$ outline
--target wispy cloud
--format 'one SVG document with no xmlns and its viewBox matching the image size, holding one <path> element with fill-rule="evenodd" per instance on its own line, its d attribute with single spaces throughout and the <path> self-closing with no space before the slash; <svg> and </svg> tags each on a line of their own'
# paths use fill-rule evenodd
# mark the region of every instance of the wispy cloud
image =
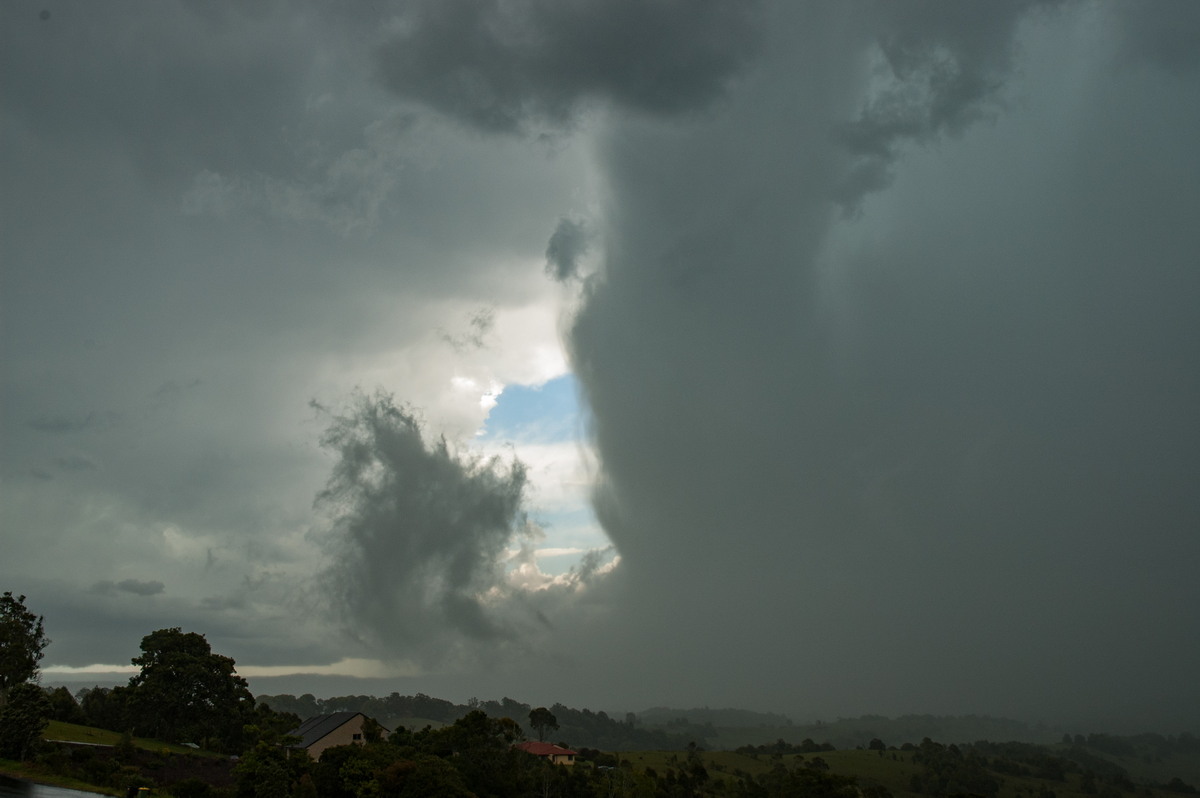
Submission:
<svg viewBox="0 0 1200 798">
<path fill-rule="evenodd" d="M 91 591 L 103 595 L 115 595 L 122 592 L 139 596 L 153 596 L 163 593 L 165 589 L 165 584 L 157 580 L 146 580 L 127 579 L 115 582 L 109 580 L 101 580 L 92 585 Z"/>
</svg>

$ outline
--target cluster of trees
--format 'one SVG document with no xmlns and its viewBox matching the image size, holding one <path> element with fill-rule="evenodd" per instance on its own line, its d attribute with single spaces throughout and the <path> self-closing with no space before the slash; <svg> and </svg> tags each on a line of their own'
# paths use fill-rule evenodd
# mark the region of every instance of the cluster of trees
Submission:
<svg viewBox="0 0 1200 798">
<path fill-rule="evenodd" d="M 464 705 L 420 694 L 406 696 L 394 692 L 385 697 L 354 695 L 319 699 L 307 693 L 298 697 L 289 694 L 259 695 L 256 699 L 276 711 L 291 713 L 303 718 L 340 711 L 356 711 L 377 719 L 387 727 L 449 724 L 475 710 L 480 710 L 493 717 L 505 717 L 526 720 L 533 707 L 506 697 L 498 701 L 473 698 Z M 610 717 L 606 712 L 572 708 L 556 703 L 547 709 L 556 719 L 555 740 L 570 740 L 574 747 L 583 746 L 607 750 L 680 750 L 691 741 L 703 738 L 642 726 L 631 712 L 620 719 Z M 535 737 L 540 733 L 531 725 L 525 725 L 526 736 Z"/>
<path fill-rule="evenodd" d="M 43 618 L 31 612 L 25 605 L 25 595 L 15 596 L 7 590 L 0 598 L 0 757 L 22 760 L 27 758 L 36 742 L 40 739 L 49 715 L 49 702 L 41 688 L 36 683 L 43 651 L 49 641 L 45 634 Z"/>
<path fill-rule="evenodd" d="M 326 749 L 317 763 L 265 738 L 242 758 L 234 770 L 239 777 L 236 798 L 310 798 L 343 798 L 433 795 L 444 796 L 523 796 L 550 793 L 558 795 L 596 795 L 589 785 L 598 771 L 552 765 L 513 746 L 525 736 L 519 723 L 510 718 L 492 718 L 481 710 L 473 710 L 446 726 L 411 732 L 402 727 L 384 740 L 378 725 L 371 731 L 364 730 L 365 743 Z"/>
<path fill-rule="evenodd" d="M 808 798 L 892 798 L 891 793 L 880 785 L 872 783 L 860 784 L 855 777 L 830 773 L 828 764 L 818 756 L 808 760 L 798 756 L 788 763 L 778 760 L 769 771 L 755 775 L 736 768 L 731 774 L 718 764 L 714 766 L 723 776 L 713 777 L 704 765 L 697 746 L 693 744 L 688 747 L 685 759 L 670 758 L 671 767 L 661 774 L 648 767 L 642 776 L 634 778 L 637 789 L 624 794 L 652 796 L 725 796 L 729 798 L 763 798 L 778 796 L 804 796 Z"/>
<path fill-rule="evenodd" d="M 290 694 L 270 695 L 258 695 L 257 700 L 268 705 L 276 711 L 291 713 L 303 718 L 345 711 L 359 712 L 377 719 L 387 727 L 396 727 L 404 721 L 419 719 L 425 723 L 450 723 L 466 714 L 469 708 L 421 693 L 405 696 L 393 692 L 385 698 L 365 695 L 350 695 L 321 699 L 307 693 L 298 697 Z"/>
<path fill-rule="evenodd" d="M 748 745 L 737 748 L 735 752 L 750 755 L 784 755 L 805 754 L 836 750 L 830 742 L 816 743 L 810 738 L 806 738 L 798 744 L 789 743 L 780 738 L 774 743 L 758 745 Z"/>
<path fill-rule="evenodd" d="M 951 795 L 966 791 L 981 795 L 994 795 L 1004 775 L 1066 784 L 1070 775 L 1078 776 L 1079 789 L 1083 794 L 1109 798 L 1118 798 L 1139 789 L 1122 766 L 1097 754 L 1094 750 L 1125 756 L 1137 755 L 1148 737 L 1162 747 L 1179 745 L 1175 738 L 1164 738 L 1159 735 L 1140 735 L 1135 738 L 1124 738 L 1107 735 L 1091 735 L 1086 740 L 1096 740 L 1099 746 L 1068 738 L 1069 748 L 1051 749 L 1040 745 L 1017 742 L 996 743 L 981 741 L 961 746 L 944 746 L 926 739 L 920 746 L 905 745 L 900 750 L 913 752 L 913 761 L 924 766 L 923 773 L 912 778 L 912 791 L 937 796 Z M 1188 795 L 1195 789 L 1177 777 L 1161 787 L 1169 791 Z M 1182 737 L 1183 752 L 1187 752 L 1193 736 L 1185 733 Z M 1049 786 L 1043 786 L 1044 798 L 1049 798 L 1053 793 Z"/>
<path fill-rule="evenodd" d="M 769 772 L 754 776 L 743 772 L 713 776 L 705 766 L 700 748 L 693 743 L 661 773 L 651 769 L 636 773 L 628 764 L 598 751 L 580 750 L 582 764 L 571 766 L 554 765 L 512 746 L 523 736 L 521 725 L 509 717 L 493 717 L 476 708 L 447 726 L 413 732 L 401 728 L 385 740 L 378 735 L 362 744 L 327 749 L 316 763 L 262 742 L 235 767 L 240 776 L 237 798 L 360 798 L 402 798 L 431 795 L 455 797 L 482 796 L 501 798 L 554 795 L 563 798 L 706 796 L 736 798 L 801 795 L 811 798 L 891 798 L 886 789 L 859 788 L 854 778 L 835 775 L 809 763 L 790 768 L 780 764 Z M 531 711 L 537 720 L 549 722 L 555 713 L 540 707 Z"/>
<path fill-rule="evenodd" d="M 139 655 L 131 659 L 141 670 L 124 687 L 81 690 L 78 700 L 62 687 L 46 691 L 38 685 L 39 664 L 48 641 L 43 618 L 25 607 L 25 596 L 6 591 L 0 599 L 0 757 L 22 760 L 30 757 L 50 718 L 174 742 L 193 742 L 207 749 L 236 754 L 253 745 L 264 732 L 279 733 L 297 726 L 299 718 L 256 704 L 245 680 L 236 673 L 234 659 L 214 653 L 204 635 L 184 632 L 178 627 L 158 630 L 142 638 Z"/>
<path fill-rule="evenodd" d="M 141 639 L 140 654 L 131 661 L 142 669 L 124 686 L 109 688 L 97 687 L 79 692 L 77 712 L 71 711 L 64 696 L 53 695 L 62 720 L 71 719 L 88 725 L 171 742 L 190 742 L 207 749 L 236 755 L 254 744 L 263 733 L 284 733 L 300 724 L 297 715 L 276 712 L 261 704 L 257 704 L 244 679 L 236 673 L 234 659 L 213 652 L 204 635 L 175 627 L 155 631 Z"/>
<path fill-rule="evenodd" d="M 981 741 L 970 745 L 971 749 L 988 758 L 991 768 L 997 772 L 1007 775 L 1036 778 L 1053 781 L 1064 781 L 1068 773 L 1092 772 L 1107 775 L 1125 775 L 1125 770 L 1115 763 L 1082 749 L 1070 749 L 1062 755 L 1043 746 L 1018 742 L 996 743 Z"/>
<path fill-rule="evenodd" d="M 1089 749 L 1117 756 L 1142 758 L 1148 761 L 1160 761 L 1165 757 L 1177 754 L 1200 754 L 1200 737 L 1186 732 L 1177 736 L 1146 733 L 1130 736 L 1119 736 L 1108 734 L 1063 734 L 1062 743 L 1075 749 Z"/>
<path fill-rule="evenodd" d="M 910 789 L 914 792 L 938 797 L 962 795 L 995 796 L 1000 789 L 1000 781 L 987 770 L 988 760 L 969 745 L 965 752 L 956 745 L 947 746 L 925 738 L 913 753 L 913 762 L 922 765 L 923 773 L 912 775 Z"/>
<path fill-rule="evenodd" d="M 793 721 L 784 714 L 760 712 L 731 708 L 712 709 L 707 707 L 702 708 L 680 709 L 661 707 L 655 707 L 638 713 L 638 721 L 646 725 L 661 726 L 690 724 L 694 728 L 751 728 L 755 727 L 782 728 L 794 726 Z"/>
</svg>

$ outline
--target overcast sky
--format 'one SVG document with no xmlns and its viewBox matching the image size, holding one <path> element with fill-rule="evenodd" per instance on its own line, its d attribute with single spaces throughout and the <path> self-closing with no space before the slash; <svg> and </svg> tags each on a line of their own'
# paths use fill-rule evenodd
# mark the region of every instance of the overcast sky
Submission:
<svg viewBox="0 0 1200 798">
<path fill-rule="evenodd" d="M 741 707 L 785 712 L 800 720 L 872 713 L 979 713 L 1107 728 L 1196 729 L 1200 662 L 1200 4 L 1193 2 L 766 2 L 706 0 L 419 0 L 367 3 L 42 2 L 0 6 L 0 536 L 0 582 L 47 619 L 46 682 L 113 678 L 146 633 L 170 625 L 201 632 L 263 693 L 424 693 L 634 710 L 656 705 Z"/>
</svg>

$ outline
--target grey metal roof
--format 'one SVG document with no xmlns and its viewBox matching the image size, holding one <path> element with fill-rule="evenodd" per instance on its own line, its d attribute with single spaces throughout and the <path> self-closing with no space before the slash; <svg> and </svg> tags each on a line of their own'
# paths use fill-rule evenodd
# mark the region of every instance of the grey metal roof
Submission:
<svg viewBox="0 0 1200 798">
<path fill-rule="evenodd" d="M 344 711 L 314 717 L 307 719 L 298 727 L 290 732 L 289 735 L 300 737 L 301 741 L 297 747 L 307 748 L 362 713 L 353 711 Z"/>
</svg>

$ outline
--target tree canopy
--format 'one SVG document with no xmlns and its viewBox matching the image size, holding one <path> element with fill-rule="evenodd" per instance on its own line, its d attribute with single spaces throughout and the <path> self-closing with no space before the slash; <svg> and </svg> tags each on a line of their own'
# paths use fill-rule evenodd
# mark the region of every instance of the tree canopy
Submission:
<svg viewBox="0 0 1200 798">
<path fill-rule="evenodd" d="M 141 672 L 130 680 L 132 714 L 140 731 L 165 740 L 205 742 L 216 739 L 225 747 L 235 749 L 240 740 L 243 725 L 253 719 L 255 703 L 246 681 L 236 674 L 234 659 L 214 653 L 203 634 L 183 633 L 179 627 L 156 630 L 141 640 L 141 655 L 132 659 L 132 663 L 141 667 Z"/>
<path fill-rule="evenodd" d="M 50 642 L 44 633 L 43 618 L 28 610 L 24 603 L 26 597 L 22 595 L 15 597 L 11 591 L 5 591 L 0 599 L 0 707 L 14 686 L 36 680 L 44 648 Z"/>
<path fill-rule="evenodd" d="M 27 682 L 14 686 L 10 692 L 9 699 L 0 711 L 0 757 L 22 760 L 27 759 L 46 726 L 50 710 L 50 703 L 43 690 L 35 684 Z"/>
<path fill-rule="evenodd" d="M 529 721 L 530 727 L 534 729 L 537 735 L 539 741 L 544 741 L 546 731 L 551 729 L 558 730 L 559 726 L 555 715 L 549 710 L 544 707 L 538 707 L 530 711 L 529 716 Z"/>
</svg>

